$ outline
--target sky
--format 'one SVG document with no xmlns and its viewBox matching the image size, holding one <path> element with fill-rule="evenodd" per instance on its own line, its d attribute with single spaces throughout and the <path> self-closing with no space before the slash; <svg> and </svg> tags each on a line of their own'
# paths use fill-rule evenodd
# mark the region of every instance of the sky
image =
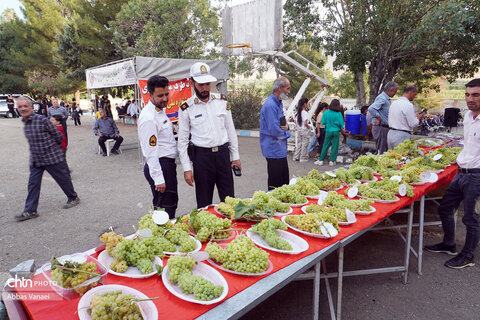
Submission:
<svg viewBox="0 0 480 320">
<path fill-rule="evenodd" d="M 1 0 L 0 3 L 0 13 L 2 13 L 8 8 L 13 8 L 16 12 L 18 16 L 23 17 L 23 15 L 20 9 L 21 4 L 19 0 Z"/>
</svg>

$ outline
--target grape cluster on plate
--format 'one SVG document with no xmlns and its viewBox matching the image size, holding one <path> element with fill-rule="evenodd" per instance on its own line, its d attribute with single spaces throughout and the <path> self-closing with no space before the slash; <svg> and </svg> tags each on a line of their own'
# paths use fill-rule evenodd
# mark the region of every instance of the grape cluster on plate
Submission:
<svg viewBox="0 0 480 320">
<path fill-rule="evenodd" d="M 323 205 L 329 207 L 333 207 L 343 209 L 348 209 L 353 212 L 358 211 L 365 211 L 363 212 L 371 211 L 370 205 L 375 202 L 367 199 L 361 199 L 357 200 L 347 199 L 342 195 L 338 194 L 335 192 L 329 192 L 327 196 L 323 201 Z"/>
<path fill-rule="evenodd" d="M 277 230 L 285 230 L 289 227 L 281 221 L 274 218 L 270 218 L 262 221 L 256 225 L 252 226 L 251 231 L 256 233 L 262 237 L 269 246 L 282 250 L 290 251 L 292 248 L 291 244 L 287 241 L 279 236 Z"/>
<path fill-rule="evenodd" d="M 182 291 L 185 295 L 193 294 L 195 299 L 205 301 L 210 301 L 222 295 L 224 288 L 221 286 L 217 286 L 212 282 L 201 276 L 193 274 L 192 269 L 197 263 L 192 257 L 176 255 L 170 258 L 167 265 L 168 269 L 168 277 L 169 281 L 177 285 Z"/>
<path fill-rule="evenodd" d="M 116 291 L 111 291 L 100 294 L 93 295 L 90 304 L 89 312 L 93 320 L 121 320 L 125 319 L 138 320 L 143 319 L 140 309 L 137 303 L 137 298 L 130 294 L 122 294 L 121 289 Z"/>
</svg>

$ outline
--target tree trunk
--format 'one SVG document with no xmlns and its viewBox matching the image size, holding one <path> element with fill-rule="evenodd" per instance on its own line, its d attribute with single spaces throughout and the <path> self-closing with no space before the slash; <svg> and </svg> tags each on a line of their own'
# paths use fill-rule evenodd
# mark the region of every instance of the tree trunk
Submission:
<svg viewBox="0 0 480 320">
<path fill-rule="evenodd" d="M 381 57 L 377 57 L 371 64 L 369 68 L 370 73 L 369 74 L 369 85 L 370 89 L 369 104 L 373 103 L 375 99 L 379 93 L 381 84 L 382 84 L 385 72 L 385 60 Z"/>
<path fill-rule="evenodd" d="M 363 71 L 356 71 L 354 74 L 354 81 L 356 89 L 356 107 L 360 108 L 366 104 L 366 99 L 365 86 L 363 76 Z"/>
</svg>

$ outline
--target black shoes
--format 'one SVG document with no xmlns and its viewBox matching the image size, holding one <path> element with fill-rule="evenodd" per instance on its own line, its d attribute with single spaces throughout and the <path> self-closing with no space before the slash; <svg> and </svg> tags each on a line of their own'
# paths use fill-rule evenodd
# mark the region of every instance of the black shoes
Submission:
<svg viewBox="0 0 480 320">
<path fill-rule="evenodd" d="M 20 214 L 16 215 L 15 216 L 16 221 L 24 221 L 30 219 L 37 218 L 39 215 L 36 211 L 34 212 L 24 212 Z"/>
<path fill-rule="evenodd" d="M 111 150 L 111 152 L 109 153 L 119 155 L 120 154 L 118 150 L 116 148 L 115 150 Z"/>
<path fill-rule="evenodd" d="M 476 264 L 473 261 L 473 255 L 466 255 L 462 253 L 460 253 L 455 257 L 445 262 L 445 266 L 450 268 L 457 269 L 461 269 L 467 267 L 472 267 Z"/>
<path fill-rule="evenodd" d="M 73 207 L 79 204 L 80 202 L 80 200 L 78 196 L 74 199 L 69 199 L 65 205 L 64 204 L 63 209 L 68 209 Z"/>
<path fill-rule="evenodd" d="M 456 247 L 455 245 L 446 245 L 442 242 L 434 245 L 426 246 L 424 248 L 425 250 L 436 253 L 445 253 L 449 255 L 455 255 L 457 254 Z"/>
</svg>

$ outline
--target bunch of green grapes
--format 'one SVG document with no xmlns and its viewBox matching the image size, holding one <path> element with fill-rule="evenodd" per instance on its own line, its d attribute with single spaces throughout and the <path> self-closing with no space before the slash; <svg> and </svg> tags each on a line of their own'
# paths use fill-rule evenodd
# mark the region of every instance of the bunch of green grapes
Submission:
<svg viewBox="0 0 480 320">
<path fill-rule="evenodd" d="M 197 263 L 193 258 L 186 256 L 174 256 L 169 259 L 167 265 L 169 273 L 169 281 L 179 286 L 185 295 L 193 294 L 195 299 L 205 301 L 209 301 L 219 297 L 223 292 L 224 288 L 221 286 L 217 286 L 212 282 L 201 276 L 193 275 L 192 269 Z"/>
<path fill-rule="evenodd" d="M 142 217 L 139 222 L 139 229 L 145 229 L 147 228 L 151 230 L 153 235 L 156 236 L 163 236 L 164 233 L 166 229 L 169 229 L 173 227 L 172 221 L 168 221 L 165 225 L 160 226 L 156 224 L 153 220 L 152 215 L 151 213 L 148 213 Z"/>
<path fill-rule="evenodd" d="M 419 149 L 423 155 L 423 151 L 418 148 L 416 142 L 413 140 L 405 140 L 405 141 L 396 146 L 393 150 L 394 153 L 397 153 L 405 157 L 418 157 L 419 155 Z"/>
<path fill-rule="evenodd" d="M 124 239 L 122 235 L 116 235 L 113 231 L 111 232 L 106 232 L 100 236 L 100 241 L 106 243 L 106 249 L 108 253 L 112 256 L 114 256 L 115 249 L 116 245 Z"/>
<path fill-rule="evenodd" d="M 404 156 L 400 153 L 390 149 L 383 155 L 382 154 L 382 158 L 386 158 L 396 160 L 398 162 L 402 161 Z"/>
<path fill-rule="evenodd" d="M 318 170 L 314 169 L 312 169 L 304 178 L 308 180 L 313 180 L 317 179 L 318 180 L 322 180 L 323 178 L 323 174 L 319 173 Z"/>
<path fill-rule="evenodd" d="M 226 216 L 231 218 L 232 219 L 236 218 L 235 217 L 235 211 L 231 205 L 224 202 L 220 202 L 217 206 L 217 210 L 219 211 Z"/>
<path fill-rule="evenodd" d="M 241 201 L 242 202 L 246 205 L 250 205 L 251 201 L 250 199 L 246 198 L 247 199 L 235 198 L 227 196 L 225 199 L 225 203 L 226 203 L 234 207 Z"/>
<path fill-rule="evenodd" d="M 197 245 L 194 239 L 189 236 L 188 226 L 182 223 L 178 223 L 165 234 L 165 238 L 172 243 L 179 246 L 178 251 L 184 253 L 190 252 L 196 249 Z"/>
<path fill-rule="evenodd" d="M 395 180 L 385 179 L 387 180 L 383 180 L 369 183 L 368 186 L 375 189 L 383 190 L 395 193 L 398 193 L 399 188 L 402 183 L 399 182 Z M 406 184 L 407 191 L 407 195 L 408 197 L 412 197 L 414 196 L 413 187 L 410 185 Z"/>
<path fill-rule="evenodd" d="M 368 181 L 373 180 L 374 176 L 372 172 L 369 168 L 360 166 L 358 167 L 353 168 L 349 170 L 348 169 L 348 173 L 353 179 L 354 180 L 359 180 Z"/>
<path fill-rule="evenodd" d="M 285 217 L 285 222 L 294 227 L 300 230 L 316 234 L 323 234 L 321 230 L 322 224 L 326 222 L 331 223 L 339 231 L 338 219 L 329 213 L 324 211 L 319 212 L 314 212 L 302 215 L 289 215 Z"/>
<path fill-rule="evenodd" d="M 451 163 L 456 162 L 457 157 L 459 153 L 464 149 L 460 147 L 448 147 L 444 149 L 450 149 L 450 154 L 449 159 Z"/>
<path fill-rule="evenodd" d="M 319 194 L 319 188 L 312 182 L 306 179 L 300 178 L 298 178 L 296 184 L 298 190 L 302 195 L 309 196 L 315 196 Z"/>
<path fill-rule="evenodd" d="M 387 157 L 383 155 L 379 157 L 379 163 L 382 168 L 386 168 L 397 169 L 399 164 L 399 161 L 395 159 Z"/>
<path fill-rule="evenodd" d="M 271 195 L 284 203 L 299 204 L 307 202 L 307 198 L 299 192 L 298 187 L 295 185 L 282 185 L 284 186 L 274 189 L 271 193 Z"/>
<path fill-rule="evenodd" d="M 309 205 L 306 209 L 307 214 L 328 214 L 334 216 L 338 221 L 342 222 L 346 222 L 347 220 L 346 212 L 344 209 L 333 207 L 327 207 L 323 205 L 319 205 L 311 204 L 313 205 Z"/>
<path fill-rule="evenodd" d="M 253 195 L 252 199 L 251 204 L 255 205 L 255 208 L 260 211 L 276 213 L 277 212 L 287 212 L 291 209 L 288 203 L 283 203 L 279 200 L 271 195 L 263 191 L 256 191 Z"/>
<path fill-rule="evenodd" d="M 121 320 L 125 319 L 138 320 L 143 319 L 142 315 L 138 306 L 136 297 L 130 294 L 122 294 L 121 290 L 116 291 L 111 291 L 100 294 L 94 294 L 91 299 L 89 311 L 91 315 L 92 320 Z"/>
<path fill-rule="evenodd" d="M 456 158 L 458 154 L 453 150 L 452 149 L 454 148 L 439 148 L 427 154 L 426 156 L 434 161 L 433 158 L 435 155 L 439 154 L 443 155 L 441 156 L 443 157 L 436 161 L 446 166 L 450 165 L 451 163 L 456 161 Z"/>
<path fill-rule="evenodd" d="M 379 162 L 377 156 L 376 156 L 372 154 L 368 155 L 365 155 L 358 157 L 350 167 L 350 168 L 361 167 L 367 167 L 372 169 L 378 172 L 382 167 Z"/>
<path fill-rule="evenodd" d="M 232 221 L 228 219 L 223 219 L 216 216 L 207 211 L 202 210 L 191 217 L 193 222 L 191 226 L 193 230 L 196 234 L 196 239 L 202 242 L 206 241 L 212 236 L 216 239 L 224 239 L 229 236 L 230 232 L 220 231 L 222 230 L 231 228 Z"/>
<path fill-rule="evenodd" d="M 436 161 L 431 158 L 427 156 L 422 156 L 424 157 L 418 157 L 405 164 L 402 168 L 404 167 L 407 168 L 414 166 L 423 167 L 427 167 L 429 171 L 430 170 L 435 170 L 444 169 L 447 165 L 442 163 L 438 161 Z"/>
<path fill-rule="evenodd" d="M 222 267 L 231 270 L 243 273 L 260 273 L 265 271 L 268 266 L 269 253 L 255 246 L 254 242 L 249 238 L 244 235 L 238 235 L 233 241 L 228 244 L 226 248 L 223 248 L 216 243 L 211 242 L 207 244 L 205 251 L 209 254 L 211 258 L 222 264 Z"/>
<path fill-rule="evenodd" d="M 348 185 L 353 184 L 357 181 L 354 180 L 356 179 L 351 173 L 350 175 L 350 170 L 349 170 L 345 168 L 339 168 L 334 172 L 338 179 L 342 182 Z"/>
<path fill-rule="evenodd" d="M 265 220 L 255 225 L 250 230 L 258 234 L 265 240 L 267 244 L 274 248 L 282 250 L 291 251 L 292 247 L 289 242 L 281 238 L 276 230 L 285 230 L 289 227 L 281 221 L 274 218 L 270 218 Z"/>
<path fill-rule="evenodd" d="M 333 179 L 315 180 L 309 180 L 313 183 L 320 189 L 323 190 L 336 190 L 342 186 L 343 182 L 341 179 L 337 178 L 331 178 Z"/>
<path fill-rule="evenodd" d="M 126 271 L 129 266 L 136 266 L 143 274 L 153 272 L 153 264 L 152 260 L 157 256 L 164 257 L 162 242 L 162 239 L 168 242 L 165 238 L 153 236 L 143 240 L 136 240 L 124 238 L 122 241 L 117 244 L 113 257 L 114 257 L 114 261 L 111 262 L 110 267 L 113 271 L 122 273 Z M 174 251 L 177 249 L 173 246 Z"/>
<path fill-rule="evenodd" d="M 379 189 L 374 189 L 364 184 L 362 184 L 357 186 L 358 190 L 358 194 L 364 197 L 372 199 L 387 200 L 394 200 L 396 199 L 395 194 L 394 192 L 387 191 Z M 347 189 L 345 193 L 347 194 L 350 188 L 348 189 Z"/>
<path fill-rule="evenodd" d="M 361 199 L 357 200 L 347 199 L 342 195 L 340 195 L 335 192 L 329 192 L 326 198 L 323 202 L 323 205 L 330 207 L 333 207 L 341 209 L 348 209 L 352 211 L 371 211 L 370 205 L 375 202 L 368 199 Z"/>
</svg>

